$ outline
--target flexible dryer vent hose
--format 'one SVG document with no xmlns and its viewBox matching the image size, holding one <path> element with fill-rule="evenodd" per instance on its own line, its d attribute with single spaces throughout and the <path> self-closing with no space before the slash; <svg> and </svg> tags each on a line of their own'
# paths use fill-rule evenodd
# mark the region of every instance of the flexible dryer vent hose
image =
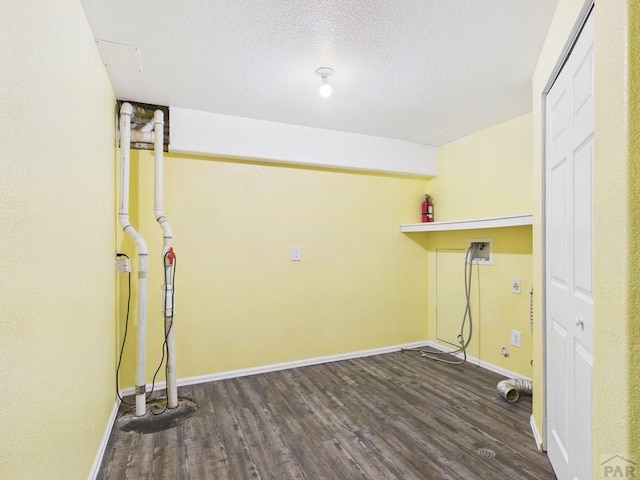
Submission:
<svg viewBox="0 0 640 480">
<path fill-rule="evenodd" d="M 506 400 L 511 403 L 517 402 L 521 394 L 528 395 L 532 395 L 532 381 L 527 379 L 509 379 L 500 381 L 497 385 L 497 389 L 500 395 Z"/>
</svg>

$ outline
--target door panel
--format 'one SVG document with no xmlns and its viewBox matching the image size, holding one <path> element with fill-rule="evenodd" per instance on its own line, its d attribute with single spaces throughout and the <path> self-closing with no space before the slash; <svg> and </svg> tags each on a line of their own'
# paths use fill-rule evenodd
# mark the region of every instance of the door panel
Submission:
<svg viewBox="0 0 640 480">
<path fill-rule="evenodd" d="M 592 135 L 587 141 L 578 148 L 573 154 L 574 164 L 573 193 L 574 199 L 573 203 L 578 207 L 574 209 L 573 224 L 574 237 L 573 250 L 574 287 L 576 293 L 580 294 L 584 300 L 590 301 L 592 294 L 592 186 L 592 170 L 593 148 Z"/>
<path fill-rule="evenodd" d="M 568 388 L 555 388 L 548 391 L 548 404 L 549 406 L 547 414 L 551 421 L 553 428 L 549 433 L 553 436 L 556 443 L 563 462 L 568 462 L 569 424 L 569 420 L 566 416 L 565 413 L 569 407 Z M 569 352 L 568 344 L 569 338 L 567 330 L 556 319 L 551 318 L 552 327 L 549 335 L 547 339 L 548 344 L 548 348 L 558 353 L 555 359 L 554 367 L 549 369 L 549 374 L 554 385 L 563 386 L 567 386 L 570 378 L 567 369 L 568 362 L 564 356 Z"/>
<path fill-rule="evenodd" d="M 592 49 L 589 49 L 578 67 L 573 77 L 573 102 L 574 116 L 578 117 L 583 115 L 588 117 L 593 118 L 589 111 L 589 107 L 588 102 L 591 102 L 590 106 L 593 106 L 594 65 Z"/>
<path fill-rule="evenodd" d="M 591 479 L 591 452 L 592 424 L 591 420 L 592 404 L 592 376 L 593 358 L 590 352 L 579 343 L 574 345 L 574 383 L 573 388 L 575 393 L 573 409 L 574 441 L 574 460 L 575 478 L 586 479 Z"/>
<path fill-rule="evenodd" d="M 559 480 L 586 480 L 592 478 L 592 349 L 593 315 L 592 277 L 593 119 L 593 75 L 594 69 L 593 46 L 593 19 L 589 17 L 570 55 L 546 98 L 545 197 L 546 331 L 547 443 L 548 455 Z"/>
<path fill-rule="evenodd" d="M 557 288 L 567 287 L 568 283 L 567 260 L 567 230 L 566 213 L 564 208 L 554 208 L 548 221 L 548 225 L 550 237 L 548 252 L 552 259 L 551 266 L 552 281 Z M 566 195 L 567 185 L 567 164 L 566 159 L 562 159 L 559 163 L 552 167 L 548 175 L 549 193 L 550 201 L 558 205 L 562 201 Z"/>
<path fill-rule="evenodd" d="M 556 144 L 560 141 L 560 137 L 566 130 L 568 115 L 568 97 L 565 86 L 560 86 L 559 89 L 562 89 L 558 92 L 554 92 L 553 98 L 550 93 L 546 100 L 550 106 L 548 116 L 548 120 L 550 124 L 550 131 L 549 140 Z"/>
</svg>

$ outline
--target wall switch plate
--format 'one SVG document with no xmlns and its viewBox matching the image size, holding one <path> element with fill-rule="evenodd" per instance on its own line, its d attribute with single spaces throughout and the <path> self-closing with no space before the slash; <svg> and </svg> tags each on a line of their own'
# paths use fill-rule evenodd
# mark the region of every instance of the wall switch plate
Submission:
<svg viewBox="0 0 640 480">
<path fill-rule="evenodd" d="M 291 251 L 291 260 L 294 261 L 301 261 L 301 247 L 299 246 L 292 246 Z"/>
<path fill-rule="evenodd" d="M 516 330 L 512 330 L 511 335 L 511 345 L 515 347 L 521 347 L 521 332 Z"/>
<path fill-rule="evenodd" d="M 521 283 L 520 279 L 515 278 L 511 280 L 511 292 L 515 294 L 520 294 L 521 292 Z"/>
</svg>

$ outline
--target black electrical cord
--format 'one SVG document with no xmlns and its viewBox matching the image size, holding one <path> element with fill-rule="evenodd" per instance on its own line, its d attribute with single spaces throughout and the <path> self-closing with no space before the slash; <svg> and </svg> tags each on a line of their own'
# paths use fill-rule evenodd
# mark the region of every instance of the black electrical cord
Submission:
<svg viewBox="0 0 640 480">
<path fill-rule="evenodd" d="M 130 311 L 131 291 L 131 270 L 129 264 L 129 271 L 127 272 L 128 280 L 128 286 L 127 305 L 125 325 L 124 333 L 119 355 L 116 371 L 116 392 L 117 396 L 122 403 L 126 405 L 132 407 L 136 405 L 127 402 L 121 397 L 119 387 L 119 373 L 124 349 L 126 342 L 128 330 L 129 316 Z M 129 261 L 129 256 L 123 253 L 117 253 L 115 257 L 124 257 Z"/>
<path fill-rule="evenodd" d="M 443 351 L 431 349 L 427 350 L 425 347 L 410 349 L 401 349 L 401 351 L 414 351 L 419 352 L 421 356 L 443 363 L 452 364 L 462 364 L 466 362 L 467 358 L 466 349 L 471 341 L 473 330 L 473 326 L 470 302 L 472 280 L 473 262 L 476 250 L 479 248 L 477 244 L 472 243 L 467 250 L 465 256 L 464 271 L 465 275 L 464 278 L 466 306 L 461 325 L 460 332 L 457 338 L 461 346 L 452 351 Z M 469 325 L 469 334 L 465 340 L 464 331 L 468 319 Z M 463 358 L 460 359 L 454 356 L 459 353 L 463 353 Z M 447 357 L 453 357 L 457 360 L 444 359 Z M 441 355 L 445 358 L 439 358 L 438 355 Z"/>
<path fill-rule="evenodd" d="M 147 400 L 153 392 L 155 385 L 155 380 L 157 375 L 161 368 L 163 363 L 165 363 L 165 383 L 168 379 L 168 369 L 169 361 L 168 337 L 173 327 L 173 314 L 169 318 L 166 314 L 169 307 L 167 300 L 168 300 L 166 280 L 167 258 L 169 254 L 169 251 L 165 253 L 163 260 L 163 264 L 165 280 L 165 286 L 163 298 L 165 316 L 164 314 L 164 339 L 162 347 L 162 355 L 161 360 L 154 374 L 152 381 L 152 389 Z M 175 276 L 177 263 L 177 259 L 174 252 L 173 267 L 171 282 L 173 289 L 173 300 L 171 309 L 174 310 L 173 305 L 175 305 Z M 151 413 L 155 415 L 159 415 L 165 412 L 168 408 L 168 392 L 167 390 L 166 401 L 166 405 L 159 411 L 155 411 L 151 408 Z M 171 319 L 167 329 L 167 318 Z M 165 358 L 165 351 L 166 353 L 166 362 L 164 362 Z"/>
<path fill-rule="evenodd" d="M 120 394 L 119 385 L 119 373 L 127 337 L 130 311 L 131 295 L 131 272 L 129 267 L 128 276 L 128 287 L 127 306 L 124 335 L 119 354 L 118 364 L 116 370 L 116 392 L 117 396 L 122 403 L 130 407 L 135 407 L 135 405 L 124 400 Z M 167 316 L 165 314 L 164 331 L 164 339 L 162 347 L 162 357 L 152 379 L 152 386 L 150 391 L 146 397 L 147 402 L 155 390 L 155 380 L 164 362 L 165 364 L 165 375 L 168 379 L 169 352 L 167 343 L 169 334 L 173 326 L 173 316 L 171 316 L 171 320 L 168 330 L 166 323 Z M 174 305 L 175 303 L 175 277 L 177 262 L 174 255 L 172 278 L 172 283 L 174 290 Z M 166 312 L 168 308 L 167 302 L 168 298 L 166 285 L 165 283 L 164 300 L 164 311 Z M 152 408 L 151 412 L 158 415 L 164 412 L 168 407 L 168 396 L 167 398 L 167 405 L 159 412 L 154 412 Z M 166 273 L 168 252 L 164 256 L 164 268 Z M 126 257 L 129 261 L 129 256 L 123 253 L 117 253 L 116 257 Z M 165 350 L 167 362 L 165 363 Z"/>
</svg>

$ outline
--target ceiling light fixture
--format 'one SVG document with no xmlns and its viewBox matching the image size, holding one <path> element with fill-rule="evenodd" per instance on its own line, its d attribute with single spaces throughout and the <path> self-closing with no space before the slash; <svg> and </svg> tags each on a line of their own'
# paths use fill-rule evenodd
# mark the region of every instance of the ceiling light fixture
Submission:
<svg viewBox="0 0 640 480">
<path fill-rule="evenodd" d="M 327 67 L 320 67 L 314 72 L 321 77 L 321 85 L 319 89 L 320 95 L 324 97 L 329 97 L 332 93 L 332 88 L 329 82 L 328 77 L 334 74 L 334 69 Z"/>
</svg>

